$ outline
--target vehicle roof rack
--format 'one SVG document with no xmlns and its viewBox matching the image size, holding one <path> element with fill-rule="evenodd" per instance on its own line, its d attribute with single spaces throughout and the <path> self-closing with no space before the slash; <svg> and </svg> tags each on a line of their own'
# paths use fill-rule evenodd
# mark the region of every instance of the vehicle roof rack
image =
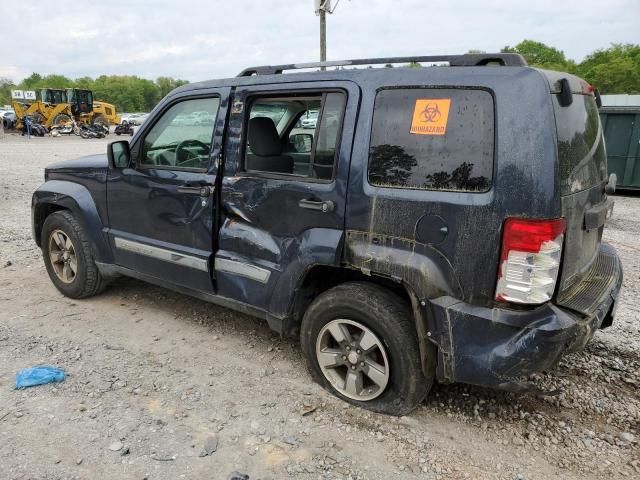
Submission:
<svg viewBox="0 0 640 480">
<path fill-rule="evenodd" d="M 497 63 L 501 66 L 528 66 L 527 62 L 522 55 L 515 53 L 485 53 L 479 54 L 475 54 L 398 57 L 389 57 L 332 61 L 289 64 L 266 66 L 259 66 L 247 68 L 240 73 L 237 77 L 246 77 L 254 75 L 261 75 L 280 74 L 287 70 L 293 70 L 328 67 L 386 64 L 421 62 L 433 63 L 440 62 L 448 62 L 451 67 L 460 67 L 483 66 Z"/>
</svg>

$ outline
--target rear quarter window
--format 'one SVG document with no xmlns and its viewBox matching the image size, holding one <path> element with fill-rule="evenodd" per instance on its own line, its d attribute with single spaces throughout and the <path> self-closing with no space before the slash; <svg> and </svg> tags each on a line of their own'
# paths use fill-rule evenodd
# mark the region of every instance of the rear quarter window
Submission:
<svg viewBox="0 0 640 480">
<path fill-rule="evenodd" d="M 566 195 L 578 192 L 593 187 L 607 178 L 607 162 L 604 143 L 600 126 L 600 120 L 595 100 L 591 95 L 574 94 L 572 103 L 568 106 L 561 106 L 556 98 L 553 99 L 557 130 L 559 170 L 561 189 L 561 194 Z"/>
<path fill-rule="evenodd" d="M 465 89 L 430 89 L 408 88 L 383 90 L 377 94 L 375 103 L 369 153 L 368 179 L 370 184 L 381 187 L 475 192 L 482 192 L 490 189 L 493 172 L 494 146 L 494 107 L 492 95 L 488 91 Z"/>
</svg>

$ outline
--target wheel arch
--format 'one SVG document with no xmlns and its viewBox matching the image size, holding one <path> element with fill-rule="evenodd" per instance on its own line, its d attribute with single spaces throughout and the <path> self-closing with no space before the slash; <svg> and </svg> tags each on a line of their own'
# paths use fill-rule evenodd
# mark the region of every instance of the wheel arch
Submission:
<svg viewBox="0 0 640 480">
<path fill-rule="evenodd" d="M 293 335 L 297 333 L 306 309 L 317 296 L 334 287 L 347 282 L 364 282 L 379 286 L 396 294 L 406 305 L 412 316 L 419 345 L 422 369 L 425 376 L 433 376 L 435 370 L 437 355 L 436 347 L 428 335 L 429 329 L 426 317 L 422 303 L 413 287 L 405 282 L 398 282 L 388 277 L 373 274 L 367 275 L 356 269 L 323 265 L 314 265 L 305 272 L 293 294 L 287 324 L 286 334 Z"/>
<path fill-rule="evenodd" d="M 42 231 L 45 220 L 53 213 L 63 210 L 70 210 L 67 207 L 56 203 L 41 202 L 33 205 L 33 237 L 38 247 L 42 247 Z"/>
<path fill-rule="evenodd" d="M 113 259 L 111 250 L 107 239 L 103 231 L 104 224 L 100 216 L 95 202 L 89 190 L 84 186 L 73 182 L 57 180 L 50 180 L 41 185 L 34 193 L 32 199 L 32 233 L 37 246 L 42 247 L 42 228 L 47 217 L 56 211 L 67 210 L 73 214 L 83 228 L 91 242 L 91 246 L 95 259 L 101 262 L 112 263 Z"/>
</svg>

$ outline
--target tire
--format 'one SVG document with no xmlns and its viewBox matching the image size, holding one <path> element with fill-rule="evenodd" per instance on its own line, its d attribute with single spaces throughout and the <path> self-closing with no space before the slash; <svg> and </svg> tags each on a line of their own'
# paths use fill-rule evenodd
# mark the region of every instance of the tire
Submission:
<svg viewBox="0 0 640 480">
<path fill-rule="evenodd" d="M 75 217 L 69 211 L 63 210 L 52 213 L 47 217 L 43 225 L 41 241 L 43 257 L 48 274 L 55 287 L 65 296 L 77 299 L 89 297 L 97 294 L 104 289 L 105 283 L 95 263 L 89 240 Z M 73 251 L 73 258 L 75 258 L 76 271 L 73 272 L 71 255 L 66 259 L 70 260 L 68 273 L 73 273 L 73 277 L 64 274 L 64 255 L 60 246 L 60 240 L 65 237 L 71 242 L 71 248 L 67 252 Z M 58 261 L 54 262 L 54 256 Z M 63 238 L 59 235 L 61 231 Z"/>
<path fill-rule="evenodd" d="M 44 117 L 41 113 L 37 112 L 36 112 L 31 115 L 32 121 L 33 123 L 40 124 L 44 122 Z"/>
<path fill-rule="evenodd" d="M 350 282 L 335 287 L 318 296 L 305 311 L 301 327 L 301 344 L 312 378 L 326 389 L 347 402 L 372 411 L 394 415 L 406 415 L 424 400 L 433 383 L 434 371 L 425 376 L 422 369 L 416 328 L 408 305 L 394 293 L 377 285 L 363 282 Z M 351 384 L 362 387 L 359 394 L 350 393 L 341 378 L 343 371 L 345 379 L 350 373 L 364 380 Z M 347 328 L 351 342 L 347 341 L 338 343 L 330 330 L 337 326 Z M 373 382 L 364 369 L 370 372 L 371 360 L 386 368 L 376 370 L 378 384 Z M 331 356 L 330 363 L 336 362 L 333 366 L 322 368 L 318 358 Z M 367 345 L 372 345 L 371 338 L 379 342 L 375 347 L 366 349 Z M 376 358 L 360 356 L 367 350 Z M 381 371 L 385 371 L 386 383 L 382 380 Z M 358 341 L 360 333 L 363 344 Z"/>
<path fill-rule="evenodd" d="M 62 126 L 72 122 L 72 120 L 70 116 L 66 114 L 57 114 L 53 121 L 53 126 Z"/>
<path fill-rule="evenodd" d="M 106 130 L 105 135 L 109 135 L 109 122 L 104 116 L 100 115 L 99 115 L 95 117 L 94 118 L 92 124 L 98 126 L 105 127 Z"/>
</svg>

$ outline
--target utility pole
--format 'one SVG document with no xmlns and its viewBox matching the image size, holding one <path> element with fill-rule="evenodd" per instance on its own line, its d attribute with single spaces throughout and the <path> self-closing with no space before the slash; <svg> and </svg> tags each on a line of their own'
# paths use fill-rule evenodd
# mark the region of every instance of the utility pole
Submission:
<svg viewBox="0 0 640 480">
<path fill-rule="evenodd" d="M 323 4 L 319 10 L 320 26 L 320 62 L 326 62 L 326 14 L 325 9 Z M 320 67 L 324 70 L 325 70 L 325 67 Z"/>
<path fill-rule="evenodd" d="M 331 0 L 314 0 L 314 7 L 316 15 L 318 15 L 320 19 L 320 62 L 326 62 L 326 13 L 332 14 L 337 6 L 340 0 L 337 0 L 332 10 L 331 5 Z M 321 70 L 325 71 L 325 67 L 321 67 Z"/>
</svg>

